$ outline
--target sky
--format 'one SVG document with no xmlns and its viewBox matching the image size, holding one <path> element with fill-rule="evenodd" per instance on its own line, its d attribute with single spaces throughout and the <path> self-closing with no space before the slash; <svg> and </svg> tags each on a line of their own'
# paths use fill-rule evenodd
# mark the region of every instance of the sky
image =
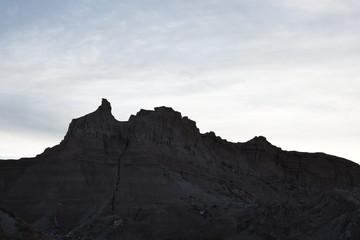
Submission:
<svg viewBox="0 0 360 240">
<path fill-rule="evenodd" d="M 360 0 L 187 0 L 103 0 L 0 0 L 0 158 L 5 159 L 36 156 L 47 147 L 55 146 L 63 139 L 70 121 L 93 111 L 101 104 L 101 98 L 107 98 L 111 102 L 115 118 L 123 122 L 141 109 L 152 109 L 158 106 L 169 106 L 194 120 L 202 133 L 213 131 L 219 136 L 233 142 L 244 142 L 260 135 L 264 136 L 273 144 L 283 149 L 310 152 L 323 152 L 360 162 Z"/>
</svg>

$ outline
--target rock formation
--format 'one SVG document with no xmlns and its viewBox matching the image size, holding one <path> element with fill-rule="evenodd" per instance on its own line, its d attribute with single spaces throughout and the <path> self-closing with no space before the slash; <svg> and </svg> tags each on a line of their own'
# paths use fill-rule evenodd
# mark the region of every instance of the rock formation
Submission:
<svg viewBox="0 0 360 240">
<path fill-rule="evenodd" d="M 38 230 L 35 229 L 29 224 L 20 219 L 16 218 L 13 213 L 12 213 L 0 208 L 0 239 L 5 240 L 17 240 L 21 239 L 30 240 L 52 240 L 52 239 L 44 235 Z"/>
<path fill-rule="evenodd" d="M 305 153 L 284 151 L 268 142 L 265 137 L 260 136 L 244 143 L 232 143 L 222 139 L 212 132 L 201 134 L 195 122 L 168 107 L 159 107 L 152 110 L 141 110 L 125 122 L 117 121 L 111 113 L 111 104 L 104 98 L 101 105 L 96 111 L 72 121 L 64 138 L 59 145 L 47 149 L 41 154 L 34 158 L 0 162 L 0 204 L 55 239 L 248 239 L 360 239 L 360 166 L 350 161 L 321 153 Z"/>
</svg>

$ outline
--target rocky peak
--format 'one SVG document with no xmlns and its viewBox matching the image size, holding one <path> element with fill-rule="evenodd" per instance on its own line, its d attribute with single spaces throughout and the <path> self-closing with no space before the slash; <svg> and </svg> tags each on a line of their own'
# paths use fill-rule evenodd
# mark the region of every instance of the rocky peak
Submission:
<svg viewBox="0 0 360 240">
<path fill-rule="evenodd" d="M 129 122 L 143 122 L 145 121 L 150 124 L 163 124 L 163 125 L 171 128 L 174 127 L 179 127 L 178 124 L 182 125 L 182 127 L 191 128 L 189 129 L 194 129 L 198 132 L 200 131 L 199 130 L 196 126 L 196 122 L 192 120 L 191 120 L 186 116 L 182 117 L 181 113 L 177 111 L 174 110 L 170 107 L 160 106 L 162 107 L 155 107 L 154 110 L 147 110 L 141 109 L 136 115 L 132 115 L 129 120 Z"/>
<path fill-rule="evenodd" d="M 174 110 L 170 107 L 160 106 L 162 107 L 157 107 L 152 110 L 145 110 L 141 109 L 136 115 L 132 115 L 129 120 L 129 123 L 134 126 L 136 136 L 140 137 L 140 139 L 150 139 L 156 142 L 165 142 L 171 144 L 175 142 L 191 142 L 200 137 L 200 132 L 196 125 L 195 121 L 190 120 L 187 116 L 182 117 L 181 113 Z"/>
<path fill-rule="evenodd" d="M 269 144 L 271 143 L 267 141 L 266 137 L 262 136 L 255 136 L 254 138 L 248 141 L 248 143 L 252 143 L 263 144 Z"/>
<path fill-rule="evenodd" d="M 103 98 L 102 99 L 101 105 L 97 108 L 97 110 L 92 113 L 91 113 L 85 116 L 93 116 L 97 118 L 98 118 L 99 121 L 105 121 L 109 119 L 115 119 L 112 114 L 111 112 L 112 108 L 110 103 L 107 99 Z"/>
<path fill-rule="evenodd" d="M 117 132 L 115 129 L 119 123 L 114 117 L 111 112 L 111 104 L 107 99 L 103 98 L 101 105 L 97 109 L 97 110 L 91 113 L 77 119 L 73 119 L 69 126 L 68 131 L 65 138 L 78 136 L 79 137 L 86 137 L 93 136 L 97 137 L 105 135 L 111 135 L 115 132 Z"/>
<path fill-rule="evenodd" d="M 162 106 L 154 108 L 154 110 L 147 110 L 141 109 L 136 115 L 132 115 L 128 122 L 120 122 L 115 119 L 111 112 L 111 104 L 107 99 L 103 98 L 101 104 L 96 111 L 79 118 L 75 119 L 71 122 L 67 133 L 65 137 L 67 139 L 75 137 L 78 138 L 85 138 L 88 140 L 96 138 L 101 140 L 105 136 L 113 136 L 119 138 L 126 138 L 130 133 L 133 138 L 141 141 L 145 140 L 157 143 L 165 143 L 172 144 L 176 142 L 180 143 L 181 142 L 188 144 L 195 141 L 201 136 L 195 122 L 191 120 L 187 117 L 169 107 Z"/>
<path fill-rule="evenodd" d="M 160 107 L 155 107 L 154 109 L 155 113 L 163 115 L 166 115 L 171 116 L 175 118 L 181 118 L 181 113 L 172 109 L 171 107 L 162 106 Z"/>
<path fill-rule="evenodd" d="M 174 110 L 170 107 L 160 106 L 162 107 L 155 107 L 154 110 L 146 110 L 142 109 L 134 116 L 133 114 L 130 118 L 129 121 L 135 121 L 142 118 L 152 118 L 156 116 L 157 118 L 168 119 L 179 120 L 182 118 L 181 113 Z"/>
<path fill-rule="evenodd" d="M 270 151 L 270 150 L 274 151 L 281 150 L 281 148 L 279 148 L 273 145 L 263 136 L 257 136 L 252 139 L 246 142 L 245 145 L 247 148 L 251 148 L 262 151 Z"/>
<path fill-rule="evenodd" d="M 102 102 L 100 106 L 98 107 L 97 111 L 106 112 L 112 113 L 111 112 L 111 108 L 112 110 L 110 102 L 107 99 L 103 98 L 102 97 Z"/>
</svg>

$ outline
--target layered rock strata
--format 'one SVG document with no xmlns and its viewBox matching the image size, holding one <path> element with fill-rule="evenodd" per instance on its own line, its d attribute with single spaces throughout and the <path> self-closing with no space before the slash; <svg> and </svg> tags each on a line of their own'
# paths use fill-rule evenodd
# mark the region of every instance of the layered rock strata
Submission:
<svg viewBox="0 0 360 240">
<path fill-rule="evenodd" d="M 152 110 L 141 110 L 125 122 L 117 121 L 111 113 L 111 104 L 104 98 L 101 106 L 94 112 L 72 121 L 62 142 L 34 158 L 0 162 L 0 204 L 56 239 L 230 239 L 360 239 L 360 233 L 360 170 L 359 165 L 344 159 L 320 153 L 305 153 L 284 151 L 268 142 L 265 137 L 260 136 L 244 143 L 232 143 L 222 139 L 212 132 L 201 134 L 195 122 L 168 107 L 159 107 Z"/>
</svg>

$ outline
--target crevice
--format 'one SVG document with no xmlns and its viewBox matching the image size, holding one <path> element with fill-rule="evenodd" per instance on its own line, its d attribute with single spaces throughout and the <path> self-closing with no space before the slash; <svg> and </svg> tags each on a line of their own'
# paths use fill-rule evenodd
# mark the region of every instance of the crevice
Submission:
<svg viewBox="0 0 360 240">
<path fill-rule="evenodd" d="M 124 150 L 123 150 L 119 156 L 118 160 L 117 173 L 117 177 L 115 187 L 112 198 L 112 210 L 116 209 L 115 208 L 116 192 L 117 194 L 119 184 L 120 182 L 120 173 L 121 167 L 120 169 L 121 160 L 123 157 L 128 148 L 129 144 L 129 139 L 127 139 Z"/>
</svg>

